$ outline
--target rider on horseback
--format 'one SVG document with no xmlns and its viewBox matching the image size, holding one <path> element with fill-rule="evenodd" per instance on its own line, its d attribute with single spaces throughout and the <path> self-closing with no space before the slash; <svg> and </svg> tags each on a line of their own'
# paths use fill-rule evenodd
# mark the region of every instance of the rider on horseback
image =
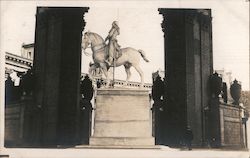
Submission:
<svg viewBox="0 0 250 158">
<path fill-rule="evenodd" d="M 116 39 L 118 34 L 119 36 L 120 32 L 120 29 L 118 25 L 118 23 L 119 22 L 115 21 L 112 23 L 112 27 L 110 31 L 109 30 L 109 35 L 106 37 L 105 42 L 108 40 L 109 40 L 108 47 L 108 60 L 106 60 L 107 63 L 110 67 L 111 65 L 112 63 L 113 65 L 113 60 L 115 60 L 120 56 L 119 51 L 120 53 L 120 45 L 118 43 L 117 39 Z"/>
</svg>

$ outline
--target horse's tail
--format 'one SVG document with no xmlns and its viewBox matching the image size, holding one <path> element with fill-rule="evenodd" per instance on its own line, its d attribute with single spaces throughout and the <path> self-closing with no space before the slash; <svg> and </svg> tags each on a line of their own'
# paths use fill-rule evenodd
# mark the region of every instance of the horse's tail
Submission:
<svg viewBox="0 0 250 158">
<path fill-rule="evenodd" d="M 138 51 L 141 55 L 143 59 L 147 62 L 149 62 L 149 61 L 146 57 L 145 52 L 142 50 L 138 50 Z"/>
</svg>

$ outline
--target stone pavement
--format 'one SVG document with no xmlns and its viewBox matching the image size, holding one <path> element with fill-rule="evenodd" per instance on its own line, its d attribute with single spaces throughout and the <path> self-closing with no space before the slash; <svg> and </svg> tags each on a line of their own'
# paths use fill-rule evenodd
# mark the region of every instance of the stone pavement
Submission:
<svg viewBox="0 0 250 158">
<path fill-rule="evenodd" d="M 38 149 L 32 148 L 8 148 L 0 149 L 0 155 L 9 155 L 9 158 L 250 158 L 249 151 L 233 151 L 218 149 L 194 149 L 190 151 L 170 148 L 165 146 L 161 146 L 160 148 L 156 149 L 117 149 L 108 149 L 86 148 L 76 148 L 46 149 L 36 148 Z"/>
</svg>

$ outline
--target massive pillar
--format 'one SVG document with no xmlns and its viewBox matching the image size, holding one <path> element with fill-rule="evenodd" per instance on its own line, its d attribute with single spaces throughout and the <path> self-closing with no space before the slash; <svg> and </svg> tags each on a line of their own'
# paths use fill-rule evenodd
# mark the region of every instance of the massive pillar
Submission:
<svg viewBox="0 0 250 158">
<path fill-rule="evenodd" d="M 167 124 L 166 129 L 167 144 L 177 145 L 183 138 L 185 127 L 190 126 L 194 135 L 193 143 L 199 146 L 206 142 L 206 118 L 204 110 L 209 104 L 209 94 L 208 79 L 213 70 L 212 55 L 212 44 L 211 11 L 205 9 L 201 10 L 187 9 L 164 9 L 162 8 L 158 10 L 163 16 L 162 28 L 164 33 L 165 41 L 164 39 L 165 49 L 165 66 L 167 86 L 166 99 L 166 104 L 167 108 L 166 113 L 166 120 Z"/>
<path fill-rule="evenodd" d="M 43 145 L 53 145 L 74 144 L 78 142 L 79 138 L 78 128 L 79 126 L 78 115 L 80 87 L 81 61 L 81 48 L 82 32 L 85 25 L 83 17 L 88 8 L 84 7 L 74 8 L 68 8 L 38 7 L 36 17 L 35 46 L 34 68 L 35 72 L 36 80 L 35 92 L 36 98 L 36 104 L 41 107 L 42 111 L 41 134 L 40 139 Z"/>
</svg>

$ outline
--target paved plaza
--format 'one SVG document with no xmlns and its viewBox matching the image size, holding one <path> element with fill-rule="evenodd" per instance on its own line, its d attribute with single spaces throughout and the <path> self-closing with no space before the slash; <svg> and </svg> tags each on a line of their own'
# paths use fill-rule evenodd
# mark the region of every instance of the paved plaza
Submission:
<svg viewBox="0 0 250 158">
<path fill-rule="evenodd" d="M 9 158 L 66 158 L 123 158 L 250 158 L 249 151 L 233 151 L 218 149 L 194 149 L 190 151 L 186 150 L 175 149 L 164 146 L 161 146 L 157 149 L 104 149 L 80 148 L 48 149 L 20 148 L 1 149 L 1 155 L 9 155 Z"/>
</svg>

